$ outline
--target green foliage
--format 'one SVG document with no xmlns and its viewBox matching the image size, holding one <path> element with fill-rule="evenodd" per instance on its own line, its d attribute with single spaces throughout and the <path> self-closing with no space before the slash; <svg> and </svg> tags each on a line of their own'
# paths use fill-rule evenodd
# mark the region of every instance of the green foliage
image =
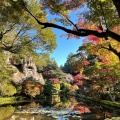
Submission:
<svg viewBox="0 0 120 120">
<path fill-rule="evenodd" d="M 11 106 L 6 106 L 8 107 L 1 107 L 0 110 L 1 115 L 0 113 L 0 119 L 2 120 L 6 119 L 12 115 L 15 110 L 15 107 Z"/>
<path fill-rule="evenodd" d="M 72 73 L 74 71 L 74 67 L 73 67 L 76 61 L 76 59 L 77 58 L 73 57 L 73 53 L 70 53 L 67 58 L 67 60 L 64 65 L 62 69 L 65 73 Z"/>
<path fill-rule="evenodd" d="M 16 98 L 14 97 L 2 97 L 4 98 L 0 97 L 0 104 L 9 104 L 15 102 Z"/>
<path fill-rule="evenodd" d="M 61 85 L 61 93 L 63 94 L 67 94 L 68 93 L 71 86 L 71 84 L 70 83 L 62 82 Z"/>
<path fill-rule="evenodd" d="M 56 47 L 56 38 L 54 34 L 53 33 L 51 28 L 45 29 L 40 29 L 43 27 L 38 25 L 34 19 L 26 12 L 25 13 L 24 6 L 20 3 L 22 3 L 22 0 L 4 0 L 0 2 L 0 35 L 0 55 L 1 59 L 0 60 L 0 91 L 2 96 L 6 95 L 10 96 L 17 92 L 16 91 L 14 87 L 11 83 L 13 72 L 11 68 L 11 66 L 6 63 L 6 59 L 7 57 L 1 51 L 7 51 L 11 52 L 12 56 L 13 59 L 17 61 L 16 65 L 17 64 L 21 64 L 23 59 L 27 59 L 28 56 L 31 55 L 37 66 L 40 70 L 48 63 L 49 57 L 49 52 L 52 52 Z M 28 2 L 29 9 L 41 20 L 47 21 L 46 20 L 46 14 L 37 8 L 40 8 L 40 4 L 35 0 L 31 0 L 29 1 L 25 1 Z M 35 96 L 35 90 L 33 93 L 32 96 Z M 19 94 L 21 90 L 18 90 Z M 38 89 L 38 91 L 36 90 L 36 92 L 40 92 Z M 10 91 L 7 90 L 10 89 Z M 36 93 L 36 94 L 40 94 L 38 93 Z"/>
<path fill-rule="evenodd" d="M 16 90 L 16 92 L 18 95 L 22 93 L 22 84 L 17 84 L 16 86 L 15 84 Z"/>
<path fill-rule="evenodd" d="M 11 96 L 15 94 L 16 92 L 16 91 L 15 87 L 11 84 L 13 72 L 13 70 L 11 70 L 11 66 L 5 62 L 8 62 L 6 61 L 5 61 L 7 57 L 3 52 L 0 52 L 1 59 L 0 60 L 0 95 L 3 96 Z"/>
<path fill-rule="evenodd" d="M 1 91 L 1 96 L 11 96 L 15 94 L 16 92 L 16 88 L 11 84 L 2 84 Z"/>
<path fill-rule="evenodd" d="M 58 78 L 59 80 L 63 80 L 65 75 L 62 71 L 58 66 L 55 60 L 54 59 L 50 59 L 52 60 L 49 60 L 47 65 L 45 67 L 44 66 L 42 70 L 44 78 L 46 79 L 49 78 Z M 49 75 L 45 75 L 44 72 L 49 72 Z"/>
<path fill-rule="evenodd" d="M 53 84 L 55 91 L 53 91 L 53 94 L 59 94 L 60 90 L 60 84 L 59 83 L 57 84 Z"/>
<path fill-rule="evenodd" d="M 13 96 L 11 97 L 0 97 L 0 105 L 11 104 L 19 103 L 24 102 L 25 102 L 24 98 L 21 96 L 15 96 L 17 97 Z"/>
<path fill-rule="evenodd" d="M 0 48 L 1 50 L 5 50 L 18 54 L 15 56 L 20 56 L 20 58 L 24 58 L 27 54 L 28 55 L 38 56 L 38 53 L 51 52 L 56 48 L 56 38 L 51 29 L 51 28 L 46 29 L 42 29 L 41 30 L 42 26 L 38 26 L 37 22 L 26 12 L 25 13 L 24 8 L 21 3 L 22 3 L 22 0 L 15 1 L 11 0 L 12 1 L 7 0 L 3 0 L 0 8 L 1 12 L 0 14 L 2 18 L 6 19 L 7 20 L 2 20 L 2 22 L 0 22 L 1 26 L 0 25 L 1 38 L 0 38 L 2 42 L 0 44 Z M 41 10 L 37 9 L 40 8 L 40 4 L 35 0 L 30 0 L 32 1 L 27 1 L 28 3 L 29 9 L 40 19 L 44 18 L 46 21 L 46 14 L 44 14 Z M 11 16 L 10 18 L 8 15 L 11 11 L 13 12 L 9 15 Z M 21 14 L 20 11 L 23 11 Z M 11 10 L 8 10 L 9 8 Z M 14 19 L 15 16 L 15 21 Z M 8 12 L 6 11 L 10 11 Z"/>
<path fill-rule="evenodd" d="M 116 10 L 115 6 L 113 4 L 112 0 L 108 0 L 102 1 L 104 0 L 98 1 L 100 0 L 95 0 L 94 2 L 91 0 L 87 0 L 87 4 L 89 9 L 89 12 L 85 12 L 85 16 L 88 20 L 94 22 L 92 23 L 97 23 L 98 25 L 102 25 L 101 24 L 105 26 L 110 28 L 110 29 L 117 25 L 119 25 L 120 21 L 119 23 L 119 17 Z M 103 18 L 101 21 L 100 17 L 104 17 Z"/>
<path fill-rule="evenodd" d="M 60 90 L 60 84 L 58 83 L 59 84 L 54 84 L 49 80 L 48 79 L 45 83 L 44 88 L 44 93 L 43 91 L 44 95 L 50 95 L 59 94 Z"/>
<path fill-rule="evenodd" d="M 2 21 L 8 22 L 6 21 L 13 22 L 20 22 L 19 16 L 20 17 L 24 12 L 22 7 L 23 6 L 19 4 L 21 0 L 16 1 L 14 0 L 2 0 L 0 4 L 0 11 L 1 17 L 0 22 L 5 23 Z"/>
<path fill-rule="evenodd" d="M 45 82 L 44 89 L 44 93 L 43 91 L 44 95 L 52 95 L 54 91 L 56 91 L 52 83 L 48 80 Z"/>
<path fill-rule="evenodd" d="M 13 75 L 13 69 L 12 71 L 10 67 L 11 67 L 8 63 L 7 65 L 7 61 L 4 61 L 8 58 L 7 57 L 4 53 L 0 51 L 0 58 L 1 56 L 0 61 L 0 81 L 1 83 L 4 79 L 4 83 L 6 81 L 11 81 L 12 73 Z"/>
</svg>

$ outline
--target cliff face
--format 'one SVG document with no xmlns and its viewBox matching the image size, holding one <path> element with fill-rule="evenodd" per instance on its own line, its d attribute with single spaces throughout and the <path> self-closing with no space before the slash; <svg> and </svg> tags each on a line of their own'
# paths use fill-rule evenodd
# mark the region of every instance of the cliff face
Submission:
<svg viewBox="0 0 120 120">
<path fill-rule="evenodd" d="M 15 72 L 13 75 L 13 79 L 12 77 L 13 80 L 16 84 L 21 83 L 25 80 L 29 78 L 31 78 L 35 81 L 38 82 L 43 85 L 45 83 L 43 78 L 42 74 L 37 72 L 37 68 L 31 56 L 30 55 L 26 61 L 26 59 L 22 60 L 21 64 L 15 64 L 13 59 L 12 58 L 11 54 L 9 52 L 5 52 L 6 56 L 7 56 L 6 60 L 7 64 L 10 64 L 12 70 L 16 71 Z"/>
</svg>

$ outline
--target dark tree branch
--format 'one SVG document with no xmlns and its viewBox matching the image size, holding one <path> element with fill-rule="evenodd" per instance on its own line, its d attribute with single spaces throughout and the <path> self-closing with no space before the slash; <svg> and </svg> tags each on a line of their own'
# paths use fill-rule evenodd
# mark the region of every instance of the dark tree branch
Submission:
<svg viewBox="0 0 120 120">
<path fill-rule="evenodd" d="M 114 54 L 118 56 L 118 57 L 120 61 L 120 52 L 119 52 L 115 49 L 113 48 L 111 44 L 109 44 L 109 50 L 113 52 Z"/>
<path fill-rule="evenodd" d="M 72 24 L 76 29 L 77 31 L 78 29 L 77 25 L 72 22 L 67 16 L 63 14 L 58 11 L 59 14 L 66 18 L 68 22 Z M 55 11 L 54 10 L 51 6 L 49 6 L 51 10 Z"/>
<path fill-rule="evenodd" d="M 40 21 L 28 10 L 26 6 L 24 6 L 26 11 L 36 20 L 39 25 L 43 25 L 43 28 L 47 28 L 50 27 L 59 29 L 65 31 L 65 32 L 73 34 L 78 36 L 85 37 L 83 36 L 93 35 L 100 38 L 104 38 L 107 39 L 105 38 L 110 37 L 114 39 L 119 42 L 120 42 L 120 35 L 117 34 L 107 29 L 106 32 L 99 32 L 95 30 L 84 29 L 80 29 L 76 31 L 69 29 L 66 28 L 58 25 L 56 24 L 46 22 L 44 23 Z"/>
<path fill-rule="evenodd" d="M 15 22 L 10 28 L 3 33 L 3 35 L 7 33 L 13 29 L 13 28 L 16 24 Z"/>
<path fill-rule="evenodd" d="M 23 36 L 26 31 L 24 31 L 19 37 L 19 35 L 23 29 L 24 28 L 24 24 L 19 31 L 17 33 L 11 45 L 12 47 L 14 45 L 15 41 L 16 41 L 21 37 Z"/>
<path fill-rule="evenodd" d="M 119 61 L 120 59 L 120 52 L 119 52 L 115 49 L 114 49 L 110 43 L 109 44 L 108 48 L 103 46 L 99 47 L 101 48 L 108 49 L 106 50 L 113 52 L 117 57 L 118 55 Z"/>
<path fill-rule="evenodd" d="M 15 24 L 14 23 L 11 27 L 4 32 L 1 32 L 0 35 L 0 40 L 2 40 L 3 36 L 12 30 Z"/>
</svg>

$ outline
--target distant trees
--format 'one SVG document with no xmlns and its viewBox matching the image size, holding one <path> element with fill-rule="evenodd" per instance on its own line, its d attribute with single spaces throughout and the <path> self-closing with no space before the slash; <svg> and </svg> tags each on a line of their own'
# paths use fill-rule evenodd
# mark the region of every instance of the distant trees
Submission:
<svg viewBox="0 0 120 120">
<path fill-rule="evenodd" d="M 72 55 L 72 56 L 75 60 L 74 64 L 71 63 L 69 67 L 71 67 L 72 70 L 73 68 L 78 71 L 74 71 L 73 78 L 73 83 L 81 87 L 79 89 L 79 93 L 87 95 L 93 96 L 93 95 L 102 99 L 107 99 L 113 101 L 115 101 L 119 99 L 117 93 L 118 95 L 120 81 L 119 80 L 120 76 L 119 74 L 120 62 L 117 56 L 111 50 L 111 52 L 104 48 L 100 48 L 101 46 L 101 44 L 94 44 L 91 42 L 87 42 L 89 43 L 85 43 L 81 46 L 79 48 L 76 54 Z M 67 59 L 66 63 L 69 63 Z M 61 67 L 64 68 L 65 68 L 65 66 Z M 114 43 L 114 45 L 118 45 L 116 44 Z M 106 44 L 105 48 L 107 46 Z M 70 58 L 69 60 L 71 60 Z M 79 73 L 81 74 L 78 74 Z"/>
<path fill-rule="evenodd" d="M 73 57 L 73 53 L 69 53 L 69 54 L 66 61 L 64 65 L 61 69 L 66 73 L 68 73 L 72 74 L 74 71 L 74 65 L 76 61 L 77 60 Z"/>
<path fill-rule="evenodd" d="M 51 59 L 48 64 L 49 65 L 47 65 L 44 67 L 43 68 L 41 71 L 42 72 L 45 79 L 58 78 L 56 79 L 62 80 L 64 78 L 64 74 L 58 66 L 55 60 L 53 59 Z"/>
</svg>

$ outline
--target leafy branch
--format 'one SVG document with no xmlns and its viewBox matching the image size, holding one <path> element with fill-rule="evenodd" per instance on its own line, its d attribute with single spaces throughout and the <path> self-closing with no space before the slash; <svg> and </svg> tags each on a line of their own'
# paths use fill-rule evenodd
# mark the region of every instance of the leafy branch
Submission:
<svg viewBox="0 0 120 120">
<path fill-rule="evenodd" d="M 104 32 L 99 32 L 95 30 L 85 29 L 73 30 L 65 28 L 67 27 L 59 26 L 59 25 L 47 22 L 42 22 L 35 17 L 29 10 L 23 2 L 22 5 L 24 5 L 24 9 L 35 19 L 38 24 L 43 26 L 43 29 L 46 28 L 50 27 L 59 29 L 64 31 L 68 33 L 74 34 L 74 35 L 83 37 L 86 36 L 93 35 L 100 38 L 105 38 L 105 39 L 109 37 L 113 38 L 114 39 L 119 42 L 120 42 L 120 35 L 113 32 L 108 29 Z"/>
</svg>

